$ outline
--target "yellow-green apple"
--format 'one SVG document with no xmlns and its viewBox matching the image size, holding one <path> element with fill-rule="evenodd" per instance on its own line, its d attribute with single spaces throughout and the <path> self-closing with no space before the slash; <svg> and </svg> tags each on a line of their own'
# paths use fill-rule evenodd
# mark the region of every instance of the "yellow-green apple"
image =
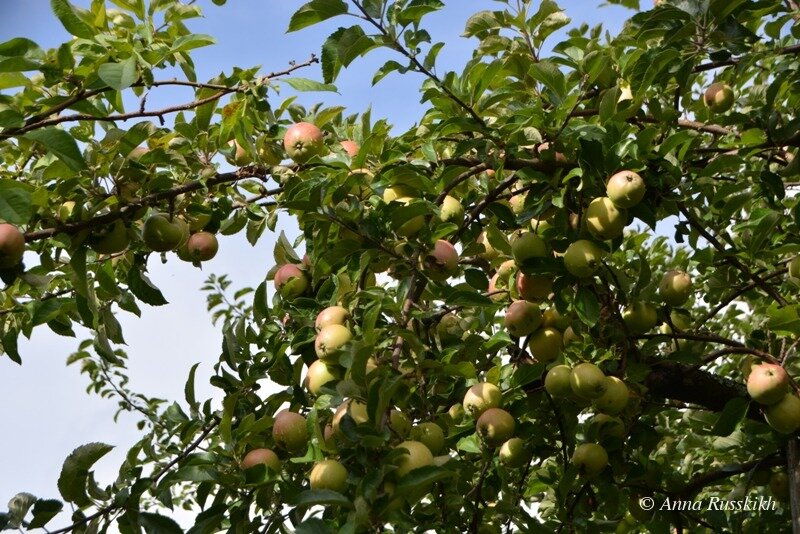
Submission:
<svg viewBox="0 0 800 534">
<path fill-rule="evenodd" d="M 458 403 L 451 406 L 448 410 L 448 415 L 453 423 L 457 424 L 463 420 L 466 414 L 463 404 Z"/>
<path fill-rule="evenodd" d="M 611 437 L 621 439 L 625 437 L 626 431 L 625 425 L 621 419 L 604 413 L 600 413 L 593 416 L 588 423 L 589 427 L 596 437 L 601 440 Z"/>
<path fill-rule="evenodd" d="M 487 409 L 500 407 L 502 400 L 502 393 L 496 385 L 486 382 L 473 385 L 466 393 L 463 402 L 464 409 L 470 416 L 477 419 Z"/>
<path fill-rule="evenodd" d="M 609 240 L 621 236 L 627 221 L 627 216 L 624 210 L 620 210 L 608 197 L 599 197 L 591 201 L 584 214 L 584 220 L 589 231 L 594 235 L 604 240 Z"/>
<path fill-rule="evenodd" d="M 127 248 L 130 241 L 127 228 L 122 220 L 115 220 L 112 224 L 92 231 L 89 238 L 89 245 L 92 250 L 99 254 L 113 254 L 121 252 Z"/>
<path fill-rule="evenodd" d="M 425 224 L 425 215 L 418 215 L 410 219 L 402 224 L 395 230 L 398 236 L 405 237 L 410 237 L 418 233 Z M 401 197 L 396 199 L 396 202 L 406 205 L 410 204 L 415 199 L 411 197 Z"/>
<path fill-rule="evenodd" d="M 305 417 L 295 412 L 284 410 L 276 414 L 272 430 L 273 441 L 279 446 L 290 452 L 297 452 L 305 448 L 308 442 L 308 435 Z"/>
<path fill-rule="evenodd" d="M 306 274 L 298 266 L 288 263 L 283 265 L 275 272 L 274 279 L 275 286 L 279 294 L 285 299 L 292 299 L 301 295 L 307 290 L 309 283 Z"/>
<path fill-rule="evenodd" d="M 547 298 L 552 290 L 553 278 L 547 275 L 530 275 L 519 271 L 516 276 L 515 285 L 518 296 L 522 299 L 534 302 L 543 300 Z"/>
<path fill-rule="evenodd" d="M 76 212 L 75 211 L 77 205 L 75 201 L 64 201 L 59 207 L 56 213 L 56 217 L 59 222 L 65 223 L 71 220 L 73 216 Z"/>
<path fill-rule="evenodd" d="M 657 309 L 652 305 L 648 303 L 639 301 L 634 301 L 625 308 L 622 313 L 622 318 L 628 330 L 634 334 L 642 334 L 647 332 L 656 326 L 657 322 Z"/>
<path fill-rule="evenodd" d="M 338 461 L 331 459 L 327 459 L 315 463 L 310 473 L 309 478 L 310 488 L 314 490 L 323 489 L 339 492 L 343 492 L 346 488 L 348 473 L 345 467 Z"/>
<path fill-rule="evenodd" d="M 564 347 L 568 346 L 572 343 L 576 342 L 582 339 L 582 335 L 576 333 L 572 326 L 568 326 L 564 331 L 562 336 Z"/>
<path fill-rule="evenodd" d="M 553 398 L 567 398 L 572 394 L 572 390 L 570 381 L 571 371 L 570 367 L 562 364 L 552 367 L 547 373 L 545 377 L 544 384 L 545 389 Z"/>
<path fill-rule="evenodd" d="M 323 360 L 328 360 L 335 361 L 341 353 L 342 349 L 352 338 L 352 332 L 345 326 L 338 324 L 330 324 L 319 331 L 315 339 L 315 350 L 317 357 Z"/>
<path fill-rule="evenodd" d="M 640 203 L 644 196 L 646 187 L 644 181 L 638 173 L 628 170 L 623 170 L 612 175 L 607 182 L 606 189 L 607 196 L 613 203 L 617 207 L 623 209 L 631 208 Z"/>
<path fill-rule="evenodd" d="M 406 197 L 412 197 L 417 194 L 413 188 L 402 184 L 397 184 L 384 189 L 382 196 L 384 202 L 389 203 L 393 201 L 398 201 L 398 199 Z"/>
<path fill-rule="evenodd" d="M 442 203 L 440 209 L 440 218 L 443 222 L 447 222 L 451 221 L 459 225 L 463 221 L 464 213 L 464 208 L 460 201 L 450 195 L 446 195 Z"/>
<path fill-rule="evenodd" d="M 707 108 L 714 113 L 723 113 L 727 111 L 733 106 L 735 98 L 732 88 L 727 84 L 720 82 L 714 82 L 704 91 L 703 100 Z"/>
<path fill-rule="evenodd" d="M 252 159 L 246 149 L 243 147 L 235 139 L 228 142 L 230 147 L 235 148 L 232 156 L 230 159 L 235 165 L 240 166 L 246 166 L 252 164 Z"/>
<path fill-rule="evenodd" d="M 607 385 L 606 377 L 602 370 L 594 364 L 589 362 L 584 362 L 573 367 L 570 377 L 570 382 L 573 393 L 579 397 L 590 400 L 598 399 L 605 393 Z"/>
<path fill-rule="evenodd" d="M 790 381 L 789 376 L 783 367 L 779 365 L 768 363 L 763 363 L 751 366 L 750 374 L 747 380 L 747 390 L 749 395 L 757 402 L 761 404 L 768 405 L 774 404 L 782 400 L 789 391 Z"/>
<path fill-rule="evenodd" d="M 592 478 L 596 476 L 604 470 L 608 464 L 608 456 L 606 451 L 602 446 L 595 443 L 586 443 L 576 446 L 572 459 L 572 464 L 577 467 L 582 475 L 588 478 Z"/>
<path fill-rule="evenodd" d="M 680 270 L 670 270 L 664 274 L 659 285 L 659 293 L 665 303 L 671 306 L 680 306 L 688 300 L 692 292 L 692 280 L 688 273 Z"/>
<path fill-rule="evenodd" d="M 537 330 L 542 325 L 542 315 L 537 305 L 524 300 L 520 300 L 513 302 L 508 308 L 504 320 L 504 325 L 510 334 L 519 337 L 527 336 Z"/>
<path fill-rule="evenodd" d="M 464 333 L 459 317 L 450 312 L 441 317 L 437 325 L 436 331 L 442 343 L 444 343 L 461 339 Z"/>
<path fill-rule="evenodd" d="M 515 428 L 515 422 L 512 416 L 506 411 L 500 408 L 489 408 L 481 414 L 476 423 L 476 430 L 481 440 L 487 445 L 491 447 L 495 447 L 500 445 L 513 436 Z"/>
<path fill-rule="evenodd" d="M 433 465 L 434 461 L 433 456 L 428 447 L 418 441 L 409 440 L 401 443 L 395 448 L 407 451 L 407 453 L 400 455 L 397 461 L 397 468 L 395 472 L 398 478 L 403 476 L 416 469 L 427 466 Z"/>
<path fill-rule="evenodd" d="M 533 334 L 529 341 L 528 346 L 534 359 L 538 362 L 543 363 L 551 362 L 557 358 L 561 352 L 563 342 L 561 332 L 554 328 L 548 327 L 540 329 Z"/>
<path fill-rule="evenodd" d="M 340 427 L 342 419 L 345 415 L 349 415 L 356 424 L 362 424 L 369 421 L 366 404 L 354 399 L 350 399 L 339 406 L 336 411 L 332 420 L 331 424 L 334 435 L 338 436 L 341 435 Z"/>
<path fill-rule="evenodd" d="M 334 365 L 330 365 L 322 360 L 315 360 L 308 368 L 304 383 L 309 392 L 315 396 L 319 395 L 323 385 L 338 380 L 338 371 Z"/>
<path fill-rule="evenodd" d="M 185 245 L 189 256 L 193 261 L 207 261 L 215 257 L 219 247 L 217 238 L 214 234 L 207 232 L 197 232 L 189 237 L 188 241 Z"/>
<path fill-rule="evenodd" d="M 543 321 L 543 326 L 555 328 L 562 331 L 572 324 L 569 317 L 562 316 L 555 306 L 551 306 L 545 310 L 542 315 Z"/>
<path fill-rule="evenodd" d="M 318 314 L 315 320 L 315 328 L 318 333 L 321 330 L 325 327 L 333 324 L 345 326 L 351 319 L 351 313 L 345 308 L 339 305 L 335 305 L 326 308 Z"/>
<path fill-rule="evenodd" d="M 434 455 L 438 455 L 444 446 L 445 438 L 442 428 L 437 424 L 433 422 L 424 422 L 413 427 L 411 435 L 413 440 L 423 443 L 430 451 Z"/>
<path fill-rule="evenodd" d="M 596 409 L 604 413 L 611 415 L 615 415 L 619 413 L 626 407 L 629 397 L 629 391 L 623 380 L 613 376 L 607 376 L 605 379 L 605 390 L 601 396 L 595 399 L 593 403 Z"/>
<path fill-rule="evenodd" d="M 796 279 L 800 277 L 800 256 L 796 256 L 789 262 L 788 267 L 788 273 L 791 277 Z"/>
<path fill-rule="evenodd" d="M 411 431 L 411 423 L 408 417 L 404 413 L 396 409 L 392 409 L 389 414 L 388 423 L 391 429 L 399 436 L 404 439 L 406 438 Z"/>
<path fill-rule="evenodd" d="M 513 437 L 502 444 L 499 451 L 499 460 L 505 465 L 512 468 L 521 467 L 528 464 L 532 456 L 532 452 L 527 448 L 524 440 L 518 437 Z"/>
<path fill-rule="evenodd" d="M 794 434 L 800 427 L 800 399 L 792 393 L 785 395 L 782 400 L 764 408 L 765 419 L 773 429 L 782 434 Z"/>
<path fill-rule="evenodd" d="M 261 163 L 268 166 L 276 166 L 280 164 L 284 158 L 284 154 L 279 142 L 273 139 L 266 137 L 262 137 L 257 144 L 257 154 Z"/>
<path fill-rule="evenodd" d="M 547 256 L 547 246 L 543 239 L 532 232 L 523 232 L 515 237 L 511 243 L 512 251 L 512 255 L 517 265 L 521 266 L 529 260 L 533 258 L 541 258 Z"/>
<path fill-rule="evenodd" d="M 601 248 L 591 241 L 585 240 L 578 240 L 569 245 L 563 257 L 565 266 L 568 272 L 579 278 L 591 277 L 601 265 L 604 256 L 604 252 Z"/>
<path fill-rule="evenodd" d="M 478 237 L 476 241 L 484 247 L 484 251 L 479 254 L 481 257 L 490 263 L 500 256 L 500 252 L 491 245 L 487 236 L 486 232 L 482 232 Z"/>
<path fill-rule="evenodd" d="M 520 215 L 524 211 L 527 193 L 519 193 L 521 194 L 513 195 L 509 200 L 509 205 L 512 212 L 516 215 Z"/>
<path fill-rule="evenodd" d="M 188 232 L 188 225 L 176 217 L 171 220 L 164 214 L 156 213 L 147 218 L 144 224 L 142 236 L 144 243 L 151 249 L 158 252 L 164 252 L 172 250 L 179 246 Z M 183 226 L 186 226 L 185 232 Z"/>
<path fill-rule="evenodd" d="M 278 457 L 271 449 L 265 448 L 258 448 L 250 451 L 245 455 L 240 464 L 241 468 L 246 470 L 261 464 L 265 465 L 272 470 L 279 473 L 281 469 L 280 461 Z"/>
<path fill-rule="evenodd" d="M 284 148 L 289 157 L 297 163 L 304 163 L 313 157 L 323 153 L 325 147 L 323 134 L 321 130 L 313 124 L 306 122 L 299 122 L 291 126 L 287 129 L 283 140 Z"/>
</svg>

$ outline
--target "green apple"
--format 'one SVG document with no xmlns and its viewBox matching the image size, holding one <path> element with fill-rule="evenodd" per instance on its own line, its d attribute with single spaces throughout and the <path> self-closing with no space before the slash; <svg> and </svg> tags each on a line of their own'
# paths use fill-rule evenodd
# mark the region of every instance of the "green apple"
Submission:
<svg viewBox="0 0 800 534">
<path fill-rule="evenodd" d="M 684 304 L 690 298 L 692 291 L 692 280 L 688 273 L 680 270 L 670 270 L 664 274 L 659 285 L 659 292 L 665 304 L 676 307 Z"/>
<path fill-rule="evenodd" d="M 773 429 L 782 434 L 794 434 L 800 427 L 800 399 L 791 393 L 784 396 L 782 400 L 773 405 L 767 406 L 764 410 L 765 419 Z"/>
<path fill-rule="evenodd" d="M 93 231 L 89 238 L 89 245 L 92 250 L 99 254 L 113 254 L 121 252 L 127 248 L 130 242 L 128 231 L 122 220 L 115 220 L 112 224 Z"/>
<path fill-rule="evenodd" d="M 624 423 L 620 418 L 611 416 L 605 413 L 598 413 L 589 420 L 588 425 L 590 430 L 594 436 L 601 440 L 608 438 L 614 438 L 623 439 L 626 434 L 626 429 Z"/>
<path fill-rule="evenodd" d="M 408 452 L 400 456 L 398 460 L 396 474 L 398 478 L 403 476 L 416 469 L 427 466 L 433 465 L 434 461 L 433 456 L 428 447 L 419 441 L 408 440 L 401 443 L 394 449 L 400 449 Z"/>
<path fill-rule="evenodd" d="M 796 279 L 800 278 L 800 256 L 796 256 L 789 262 L 788 267 L 788 272 L 789 276 Z"/>
<path fill-rule="evenodd" d="M 444 446 L 445 438 L 443 430 L 438 424 L 431 422 L 424 422 L 413 427 L 411 435 L 413 440 L 423 443 L 430 451 L 434 455 L 438 455 Z"/>
<path fill-rule="evenodd" d="M 733 106 L 735 99 L 734 93 L 731 87 L 725 83 L 715 82 L 708 87 L 704 93 L 703 100 L 706 106 L 712 113 L 723 113 L 727 111 Z"/>
<path fill-rule="evenodd" d="M 556 359 L 560 355 L 563 344 L 563 341 L 561 332 L 552 327 L 546 327 L 540 329 L 531 336 L 528 346 L 534 359 L 538 362 L 550 362 Z"/>
<path fill-rule="evenodd" d="M 418 215 L 420 216 L 413 217 L 399 226 L 395 231 L 399 237 L 410 237 L 416 235 L 422 228 L 425 224 L 425 215 Z M 406 205 L 410 204 L 415 199 L 411 197 L 401 197 L 396 199 L 396 202 Z"/>
<path fill-rule="evenodd" d="M 787 502 L 790 496 L 790 483 L 788 475 L 784 472 L 780 471 L 774 473 L 771 475 L 768 483 L 770 491 L 777 500 Z"/>
<path fill-rule="evenodd" d="M 594 235 L 604 240 L 608 240 L 613 239 L 622 235 L 624 228 L 627 223 L 627 216 L 624 210 L 620 210 L 608 197 L 599 197 L 591 201 L 584 214 L 584 220 L 589 231 Z"/>
<path fill-rule="evenodd" d="M 644 181 L 638 173 L 628 170 L 623 170 L 612 175 L 607 182 L 606 189 L 607 196 L 617 208 L 624 209 L 631 208 L 640 203 L 644 196 L 646 187 Z"/>
<path fill-rule="evenodd" d="M 523 212 L 525 208 L 525 204 L 527 196 L 527 193 L 521 193 L 511 197 L 509 200 L 509 205 L 512 211 L 515 215 L 519 215 Z"/>
<path fill-rule="evenodd" d="M 319 395 L 323 385 L 338 380 L 338 371 L 334 365 L 331 365 L 321 360 L 315 360 L 309 367 L 304 382 L 304 384 L 310 393 L 315 396 Z"/>
<path fill-rule="evenodd" d="M 245 455 L 240 464 L 241 468 L 245 470 L 249 469 L 257 465 L 263 464 L 273 471 L 277 473 L 281 472 L 281 464 L 279 458 L 271 449 L 265 448 L 258 448 L 250 451 Z"/>
<path fill-rule="evenodd" d="M 500 408 L 489 408 L 481 414 L 476 423 L 476 431 L 483 442 L 490 447 L 495 447 L 500 445 L 513 436 L 515 428 L 515 422 L 512 416 L 506 411 Z"/>
<path fill-rule="evenodd" d="M 602 472 L 608 464 L 608 456 L 606 450 L 600 445 L 593 443 L 585 443 L 577 446 L 572 457 L 572 464 L 577 467 L 582 475 L 588 478 L 593 478 Z"/>
<path fill-rule="evenodd" d="M 443 344 L 461 339 L 464 333 L 459 317 L 450 312 L 441 317 L 437 325 L 436 331 L 440 340 Z"/>
<path fill-rule="evenodd" d="M 146 219 L 144 225 L 142 235 L 143 240 L 146 246 L 155 251 L 160 252 L 164 252 L 176 249 L 188 235 L 188 225 L 184 222 L 177 218 L 170 219 L 164 214 L 156 213 Z"/>
<path fill-rule="evenodd" d="M 615 415 L 621 412 L 627 405 L 629 398 L 629 391 L 623 380 L 613 376 L 607 376 L 605 379 L 605 391 L 600 397 L 595 399 L 593 403 L 596 409 L 604 413 L 611 415 Z"/>
<path fill-rule="evenodd" d="M 336 361 L 341 353 L 343 348 L 352 338 L 352 332 L 345 326 L 338 324 L 331 324 L 321 329 L 317 334 L 314 345 L 316 354 L 321 360 Z"/>
<path fill-rule="evenodd" d="M 764 405 L 771 405 L 780 402 L 789 391 L 790 381 L 789 376 L 783 367 L 779 365 L 768 363 L 763 363 L 752 366 L 747 381 L 747 390 L 749 395 L 757 402 Z"/>
<path fill-rule="evenodd" d="M 546 374 L 544 382 L 544 386 L 547 392 L 554 398 L 567 398 L 572 394 L 572 390 L 570 382 L 571 368 L 566 365 L 558 365 L 551 368 Z"/>
<path fill-rule="evenodd" d="M 442 203 L 440 209 L 440 219 L 444 222 L 452 222 L 460 225 L 463 222 L 464 212 L 463 206 L 459 200 L 449 195 L 446 195 Z"/>
<path fill-rule="evenodd" d="M 345 415 L 349 415 L 357 425 L 367 423 L 369 420 L 366 404 L 355 399 L 351 399 L 338 406 L 331 423 L 333 433 L 336 437 L 342 435 L 340 429 L 341 421 Z"/>
<path fill-rule="evenodd" d="M 233 157 L 229 160 L 237 166 L 246 166 L 252 164 L 253 160 L 252 159 L 244 147 L 243 147 L 235 140 L 229 140 L 228 145 L 234 148 Z"/>
<path fill-rule="evenodd" d="M 286 410 L 284 410 L 276 414 L 272 430 L 272 436 L 275 443 L 290 452 L 298 452 L 306 447 L 308 442 L 308 435 L 305 417 L 297 413 Z"/>
<path fill-rule="evenodd" d="M 525 466 L 529 463 L 533 453 L 527 448 L 524 440 L 518 437 L 513 437 L 502 444 L 499 451 L 499 458 L 501 462 L 508 467 L 513 468 Z"/>
<path fill-rule="evenodd" d="M 397 435 L 404 439 L 408 436 L 412 429 L 410 420 L 404 413 L 396 409 L 390 411 L 388 422 L 389 426 Z"/>
<path fill-rule="evenodd" d="M 315 463 L 309 476 L 310 489 L 315 490 L 322 489 L 335 491 L 341 493 L 346 489 L 348 473 L 345 467 L 339 461 L 328 459 Z"/>
<path fill-rule="evenodd" d="M 514 301 L 508 308 L 504 320 L 504 325 L 510 334 L 517 337 L 524 337 L 536 331 L 542 325 L 542 315 L 538 307 L 533 303 L 523 300 Z"/>
<path fill-rule="evenodd" d="M 517 265 L 521 266 L 529 260 L 533 258 L 540 258 L 548 256 L 546 242 L 533 232 L 523 232 L 515 237 L 511 243 L 512 251 L 512 255 Z"/>
<path fill-rule="evenodd" d="M 476 241 L 484 247 L 484 252 L 478 254 L 484 259 L 490 263 L 500 256 L 500 252 L 491 245 L 487 236 L 486 232 L 482 232 L 478 237 Z"/>
<path fill-rule="evenodd" d="M 289 157 L 297 163 L 304 163 L 315 156 L 323 154 L 325 148 L 323 132 L 313 124 L 306 122 L 300 122 L 290 126 L 286 131 L 283 140 L 284 148 Z"/>
<path fill-rule="evenodd" d="M 592 276 L 600 267 L 605 254 L 603 250 L 594 243 L 587 240 L 578 240 L 569 245 L 563 257 L 565 266 L 568 272 L 579 278 L 584 278 Z"/>
<path fill-rule="evenodd" d="M 644 334 L 656 326 L 657 322 L 657 309 L 652 305 L 648 303 L 639 301 L 634 301 L 624 309 L 621 315 L 624 322 L 628 330 L 634 334 Z"/>
<path fill-rule="evenodd" d="M 595 364 L 588 362 L 584 362 L 577 365 L 572 369 L 570 377 L 570 382 L 573 393 L 579 397 L 586 399 L 592 400 L 600 398 L 605 393 L 607 385 L 605 374 Z"/>
<path fill-rule="evenodd" d="M 487 409 L 500 407 L 502 400 L 502 393 L 496 385 L 486 382 L 473 385 L 466 393 L 463 402 L 464 409 L 470 416 L 477 419 Z"/>
<path fill-rule="evenodd" d="M 460 423 L 464 418 L 466 416 L 466 412 L 463 404 L 458 403 L 451 406 L 448 411 L 448 415 L 453 423 L 456 424 Z"/>
</svg>

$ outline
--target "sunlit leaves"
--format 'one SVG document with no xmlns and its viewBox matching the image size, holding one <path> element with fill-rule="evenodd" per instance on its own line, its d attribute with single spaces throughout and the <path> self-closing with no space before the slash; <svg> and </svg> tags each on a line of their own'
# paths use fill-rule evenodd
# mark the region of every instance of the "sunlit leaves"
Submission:
<svg viewBox="0 0 800 534">
<path fill-rule="evenodd" d="M 102 443 L 91 443 L 79 447 L 72 452 L 64 462 L 58 482 L 58 487 L 62 497 L 67 501 L 81 507 L 88 505 L 90 501 L 86 493 L 86 486 L 91 467 L 101 458 L 111 451 L 113 447 Z"/>
</svg>

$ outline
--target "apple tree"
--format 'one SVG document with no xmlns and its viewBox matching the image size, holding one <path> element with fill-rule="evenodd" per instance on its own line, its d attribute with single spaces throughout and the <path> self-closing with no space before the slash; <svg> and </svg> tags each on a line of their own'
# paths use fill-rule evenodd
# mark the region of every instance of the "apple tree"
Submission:
<svg viewBox="0 0 800 534">
<path fill-rule="evenodd" d="M 4 528 L 35 531 L 60 520 L 59 532 L 183 532 L 171 511 L 189 509 L 197 516 L 187 532 L 364 532 L 368 531 L 523 532 L 783 532 L 800 529 L 800 400 L 798 392 L 800 329 L 800 209 L 795 192 L 800 183 L 800 9 L 795 1 L 694 0 L 612 1 L 632 9 L 630 18 L 616 37 L 598 27 L 576 26 L 553 0 L 489 2 L 465 24 L 475 52 L 459 72 L 439 72 L 436 57 L 445 45 L 425 25 L 427 15 L 447 7 L 439 0 L 313 0 L 298 8 L 288 29 L 309 38 L 317 23 L 335 18 L 342 26 L 320 42 L 320 56 L 267 75 L 229 65 L 213 80 L 197 80 L 191 51 L 214 41 L 190 30 L 199 6 L 174 0 L 93 0 L 88 9 L 52 0 L 53 13 L 75 38 L 50 51 L 23 37 L 0 44 L 0 274 L 4 284 L 0 316 L 2 356 L 23 363 L 17 339 L 43 327 L 65 336 L 91 331 L 67 361 L 80 366 L 93 392 L 141 415 L 141 439 L 128 453 L 116 480 L 97 480 L 91 468 L 111 445 L 90 442 L 67 455 L 57 486 L 60 498 L 17 494 L 0 520 Z M 296 243 L 281 234 L 259 287 L 238 289 L 224 274 L 210 275 L 206 287 L 210 313 L 223 341 L 210 381 L 219 397 L 200 400 L 195 393 L 196 367 L 188 371 L 184 398 L 164 402 L 129 389 L 120 320 L 167 302 L 146 274 L 155 261 L 184 261 L 188 270 L 225 251 L 226 237 L 242 232 L 252 244 L 288 222 L 301 229 Z M 388 96 L 395 76 L 418 78 L 424 110 L 413 129 L 401 133 L 365 112 L 281 100 L 274 88 L 330 89 L 343 68 L 378 49 L 391 57 L 373 76 Z M 151 108 L 142 96 L 166 86 L 183 86 L 193 97 L 163 109 Z M 726 508 L 668 506 L 670 502 L 710 502 L 735 503 Z M 768 510 L 742 509 L 753 500 L 773 503 Z M 182 70 L 182 80 L 159 75 L 170 66 Z M 319 80 L 297 76 L 320 64 Z"/>
</svg>

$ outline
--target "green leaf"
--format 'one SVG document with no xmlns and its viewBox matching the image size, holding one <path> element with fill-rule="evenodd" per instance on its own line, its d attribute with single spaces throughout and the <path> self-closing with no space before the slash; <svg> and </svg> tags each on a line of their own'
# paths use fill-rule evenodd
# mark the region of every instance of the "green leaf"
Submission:
<svg viewBox="0 0 800 534">
<path fill-rule="evenodd" d="M 423 16 L 436 11 L 445 6 L 440 0 L 411 0 L 408 5 L 397 14 L 397 22 L 401 25 L 405 26 L 420 22 Z"/>
<path fill-rule="evenodd" d="M 34 505 L 32 510 L 33 518 L 28 525 L 29 530 L 30 529 L 42 528 L 63 509 L 63 502 L 53 499 L 44 500 L 39 498 Z"/>
<path fill-rule="evenodd" d="M 173 44 L 172 49 L 172 53 L 185 52 L 197 48 L 208 46 L 216 43 L 216 39 L 209 35 L 201 34 L 190 34 L 177 38 Z"/>
<path fill-rule="evenodd" d="M 112 450 L 113 446 L 101 443 L 90 443 L 77 448 L 68 456 L 63 465 L 58 481 L 58 487 L 62 496 L 67 502 L 71 502 L 81 507 L 91 504 L 86 492 L 86 484 L 90 469 L 99 459 Z"/>
<path fill-rule="evenodd" d="M 456 290 L 447 297 L 446 302 L 451 306 L 475 306 L 482 307 L 491 306 L 495 303 L 491 299 L 475 291 L 467 290 Z"/>
<path fill-rule="evenodd" d="M 579 318 L 585 324 L 589 326 L 594 326 L 600 318 L 600 305 L 596 296 L 593 292 L 586 287 L 581 286 L 578 290 L 575 298 L 574 305 Z"/>
<path fill-rule="evenodd" d="M 292 15 L 289 25 L 288 32 L 293 32 L 310 26 L 339 15 L 348 13 L 348 5 L 342 0 L 314 0 L 301 7 Z"/>
<path fill-rule="evenodd" d="M 139 518 L 139 525 L 144 529 L 147 534 L 181 534 L 185 531 L 172 519 L 158 514 L 145 512 L 141 512 L 138 514 Z"/>
<path fill-rule="evenodd" d="M 798 313 L 797 305 L 792 305 L 780 307 L 774 303 L 768 307 L 767 312 L 768 319 L 767 324 L 767 328 L 774 333 L 783 336 L 796 336 L 800 335 L 800 317 Z"/>
<path fill-rule="evenodd" d="M 154 286 L 146 276 L 138 268 L 134 267 L 129 270 L 127 282 L 131 292 L 141 301 L 154 306 L 164 305 L 168 303 L 159 289 Z"/>
<path fill-rule="evenodd" d="M 349 28 L 340 28 L 328 37 L 322 47 L 322 62 L 323 78 L 326 83 L 332 83 L 337 77 L 342 67 L 347 67 L 355 58 L 364 54 L 376 46 L 375 40 L 365 34 L 364 30 L 360 26 L 356 25 Z"/>
<path fill-rule="evenodd" d="M 543 61 L 538 63 L 534 63 L 530 69 L 530 73 L 533 78 L 545 85 L 557 98 L 556 104 L 564 99 L 567 93 L 566 82 L 564 75 L 555 64 L 549 61 Z"/>
<path fill-rule="evenodd" d="M 86 163 L 79 149 L 76 141 L 73 137 L 63 130 L 57 128 L 51 127 L 31 131 L 23 135 L 25 138 L 39 143 L 63 162 L 73 171 L 80 171 L 86 169 Z"/>
<path fill-rule="evenodd" d="M 411 471 L 399 479 L 397 484 L 397 488 L 401 493 L 413 490 L 419 488 L 423 488 L 435 482 L 451 477 L 454 473 L 441 467 L 435 466 L 425 466 Z"/>
<path fill-rule="evenodd" d="M 31 217 L 33 213 L 31 194 L 30 187 L 17 181 L 13 180 L 4 179 L 0 181 L 0 218 L 10 223 L 20 225 L 27 223 Z"/>
<path fill-rule="evenodd" d="M 36 500 L 35 496 L 29 493 L 22 492 L 17 494 L 9 500 L 8 506 L 9 512 L 9 524 L 15 527 L 19 527 L 22 523 L 29 510 Z"/>
<path fill-rule="evenodd" d="M 110 87 L 116 90 L 120 91 L 129 87 L 135 83 L 137 79 L 136 60 L 132 57 L 120 63 L 106 63 L 100 66 L 98 70 L 98 77 Z"/>
<path fill-rule="evenodd" d="M 735 397 L 728 401 L 719 416 L 711 432 L 715 435 L 720 436 L 728 436 L 733 432 L 741 420 L 746 416 L 750 403 L 748 398 L 744 397 Z"/>
<path fill-rule="evenodd" d="M 195 393 L 195 384 L 194 386 L 196 371 L 200 363 L 196 363 L 191 367 L 189 375 L 185 384 L 184 391 L 186 401 L 192 410 L 197 410 L 197 403 Z"/>
<path fill-rule="evenodd" d="M 320 91 L 337 92 L 336 86 L 332 84 L 325 84 L 312 80 L 304 78 L 290 78 L 282 79 L 281 81 L 298 91 L 305 92 Z"/>
<path fill-rule="evenodd" d="M 51 0 L 51 9 L 67 31 L 74 36 L 89 39 L 95 37 L 95 29 L 80 16 L 85 11 L 75 7 L 71 3 L 66 0 Z"/>
<path fill-rule="evenodd" d="M 352 504 L 348 498 L 340 493 L 335 491 L 324 489 L 318 489 L 316 490 L 307 490 L 302 492 L 292 499 L 290 504 L 299 507 L 308 507 L 318 505 L 328 506 L 329 505 L 336 505 L 351 508 Z"/>
</svg>

